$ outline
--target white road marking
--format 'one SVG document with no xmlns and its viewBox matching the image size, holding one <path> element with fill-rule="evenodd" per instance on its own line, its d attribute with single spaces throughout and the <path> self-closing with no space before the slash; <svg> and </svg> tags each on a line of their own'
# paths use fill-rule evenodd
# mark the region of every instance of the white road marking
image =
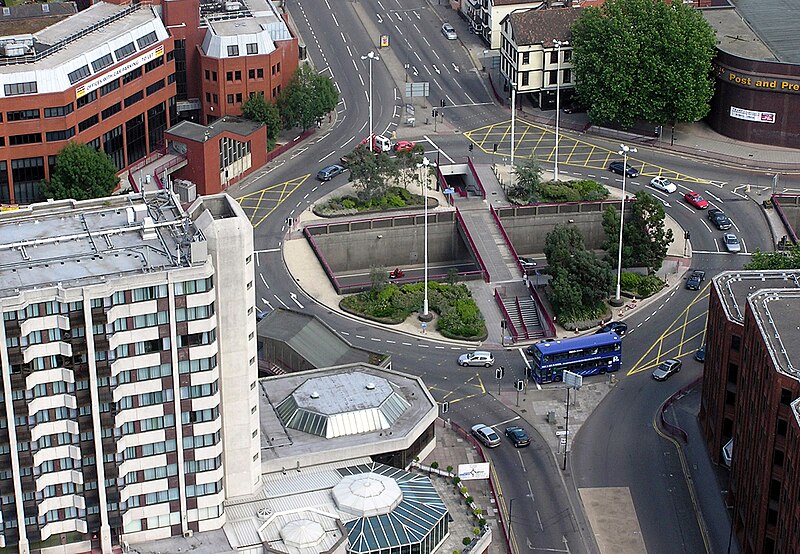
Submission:
<svg viewBox="0 0 800 554">
<path fill-rule="evenodd" d="M 277 295 L 273 295 L 277 301 L 286 308 L 289 308 L 289 306 L 282 301 Z"/>
<path fill-rule="evenodd" d="M 319 163 L 321 162 L 335 153 L 335 151 L 331 151 L 331 152 L 318 160 L 318 164 Z M 307 196 L 303 198 L 305 198 L 309 195 L 305 195 Z"/>
<path fill-rule="evenodd" d="M 263 283 L 266 287 L 268 290 L 270 287 L 266 280 L 262 274 L 259 274 L 260 277 Z"/>
<path fill-rule="evenodd" d="M 339 24 L 337 19 L 336 18 L 334 13 L 332 12 L 331 11 L 331 15 L 334 21 L 336 26 L 339 27 Z"/>
<path fill-rule="evenodd" d="M 521 416 L 516 416 L 516 417 L 503 421 L 497 423 L 493 425 L 489 425 L 489 427 L 493 428 L 499 426 L 501 426 L 514 421 L 521 419 Z"/>
<path fill-rule="evenodd" d="M 724 203 L 720 198 L 715 195 L 711 193 L 707 190 L 704 191 L 706 195 L 710 196 L 720 203 Z"/>
<path fill-rule="evenodd" d="M 304 309 L 304 307 L 297 299 L 297 295 L 294 293 L 290 293 L 290 298 L 297 304 L 299 308 Z"/>
<path fill-rule="evenodd" d="M 519 460 L 519 464 L 522 468 L 522 471 L 525 472 L 527 471 L 519 449 L 517 449 L 517 452 Z"/>
</svg>

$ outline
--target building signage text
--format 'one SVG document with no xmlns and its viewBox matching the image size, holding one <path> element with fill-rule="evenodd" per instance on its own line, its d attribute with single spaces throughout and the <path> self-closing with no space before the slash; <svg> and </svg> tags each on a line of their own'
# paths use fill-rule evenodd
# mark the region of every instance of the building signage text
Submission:
<svg viewBox="0 0 800 554">
<path fill-rule="evenodd" d="M 774 124 L 776 119 L 776 114 L 773 112 L 765 112 L 749 110 L 731 106 L 730 109 L 730 116 L 734 118 L 749 121 L 764 123 Z"/>
<path fill-rule="evenodd" d="M 800 93 L 800 79 L 773 78 L 757 75 L 735 72 L 723 67 L 718 67 L 718 78 L 726 82 L 736 84 L 743 87 L 764 90 L 796 93 Z"/>
<path fill-rule="evenodd" d="M 90 92 L 101 87 L 105 84 L 116 79 L 141 66 L 163 55 L 164 55 L 164 45 L 161 45 L 156 48 L 120 66 L 115 68 L 95 79 L 77 87 L 76 90 L 76 98 L 80 98 Z"/>
</svg>

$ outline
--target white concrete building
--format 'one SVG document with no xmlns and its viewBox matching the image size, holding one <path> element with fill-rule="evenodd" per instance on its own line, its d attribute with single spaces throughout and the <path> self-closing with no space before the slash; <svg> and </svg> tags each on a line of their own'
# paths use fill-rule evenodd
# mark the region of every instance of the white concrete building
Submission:
<svg viewBox="0 0 800 554">
<path fill-rule="evenodd" d="M 223 502 L 228 495 L 254 494 L 261 484 L 252 227 L 239 206 L 225 194 L 198 199 L 186 212 L 169 194 L 162 192 L 76 202 L 64 201 L 36 204 L 20 210 L 0 213 L 0 346 L 0 514 L 2 521 L 0 544 L 23 553 L 61 543 L 62 534 L 71 540 L 57 552 L 87 551 L 91 545 L 110 553 L 112 544 L 147 540 L 221 528 L 225 521 Z"/>
</svg>

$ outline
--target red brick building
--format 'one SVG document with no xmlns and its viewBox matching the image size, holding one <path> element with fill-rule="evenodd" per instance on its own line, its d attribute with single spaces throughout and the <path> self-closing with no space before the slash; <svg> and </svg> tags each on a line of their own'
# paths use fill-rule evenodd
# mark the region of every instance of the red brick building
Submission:
<svg viewBox="0 0 800 554">
<path fill-rule="evenodd" d="M 196 0 L 164 0 L 160 7 L 142 3 L 124 4 L 98 2 L 76 15 L 73 5 L 22 6 L 8 9 L 0 18 L 0 191 L 0 203 L 29 203 L 43 198 L 39 183 L 49 178 L 58 152 L 71 140 L 86 143 L 109 154 L 120 172 L 149 155 L 157 156 L 164 146 L 164 131 L 182 119 L 206 125 L 225 115 L 240 115 L 242 102 L 259 91 L 272 100 L 287 83 L 298 64 L 298 44 L 276 7 L 267 0 L 243 0 L 219 3 Z M 203 160 L 191 160 L 192 164 L 219 166 L 220 151 Z M 23 19 L 33 33 L 18 34 Z"/>
<path fill-rule="evenodd" d="M 734 531 L 743 553 L 795 553 L 800 540 L 800 344 L 795 317 L 800 306 L 800 272 L 771 271 L 766 272 L 726 272 L 716 277 L 711 286 L 702 397 L 699 418 L 712 459 L 716 462 L 731 462 L 729 505 L 733 508 Z"/>
</svg>

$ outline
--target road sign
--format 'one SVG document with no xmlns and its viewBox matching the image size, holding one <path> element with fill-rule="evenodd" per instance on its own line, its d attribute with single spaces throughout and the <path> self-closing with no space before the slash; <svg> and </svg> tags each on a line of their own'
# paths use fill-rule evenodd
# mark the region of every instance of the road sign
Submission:
<svg viewBox="0 0 800 554">
<path fill-rule="evenodd" d="M 582 376 L 576 373 L 565 370 L 563 373 L 563 380 L 566 385 L 575 389 L 579 389 L 582 385 Z"/>
<path fill-rule="evenodd" d="M 570 433 L 566 430 L 557 430 L 555 433 L 556 436 L 564 437 L 565 436 L 569 434 Z"/>
<path fill-rule="evenodd" d="M 446 195 L 450 195 L 454 194 L 454 189 L 452 188 L 445 188 L 442 192 Z"/>
<path fill-rule="evenodd" d="M 430 85 L 429 82 L 413 82 L 409 83 L 405 83 L 405 97 L 429 97 L 429 89 Z"/>
<path fill-rule="evenodd" d="M 380 40 L 380 47 L 382 48 L 389 47 L 389 43 L 390 43 L 389 39 L 389 35 L 381 35 Z"/>
</svg>

